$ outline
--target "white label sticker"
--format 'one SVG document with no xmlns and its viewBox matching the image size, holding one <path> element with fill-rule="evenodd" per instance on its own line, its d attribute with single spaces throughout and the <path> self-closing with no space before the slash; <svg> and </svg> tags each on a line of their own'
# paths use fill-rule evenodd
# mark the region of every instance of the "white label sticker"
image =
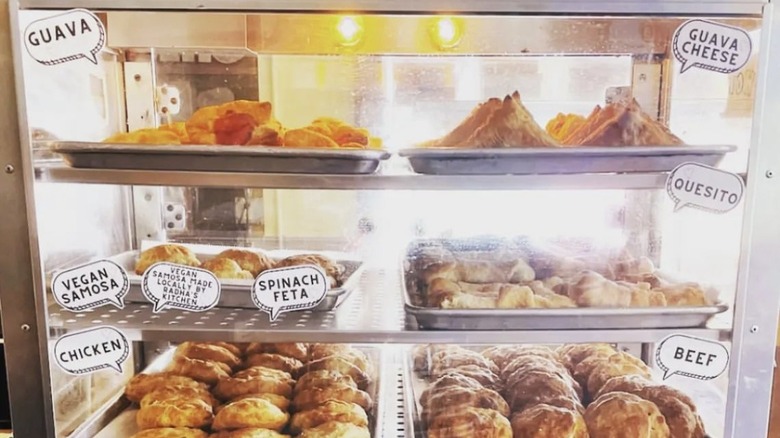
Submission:
<svg viewBox="0 0 780 438">
<path fill-rule="evenodd" d="M 24 40 L 25 46 L 30 56 L 40 63 L 46 65 L 55 65 L 84 58 L 97 65 L 97 55 L 103 48 L 105 44 L 105 29 L 99 18 L 89 11 L 82 9 L 75 9 L 64 13 L 34 21 L 27 26 L 24 32 Z"/>
<path fill-rule="evenodd" d="M 315 308 L 324 298 L 329 288 L 327 277 L 322 269 L 315 265 L 301 265 L 293 267 L 268 270 L 263 272 L 256 278 L 252 288 L 252 299 L 256 306 L 261 310 L 269 314 L 271 323 L 282 313 Z"/>
<path fill-rule="evenodd" d="M 157 313 L 167 308 L 199 312 L 211 309 L 218 303 L 221 292 L 221 287 L 220 283 L 214 274 L 206 270 L 169 263 L 161 262 L 151 266 L 143 275 L 142 292 L 147 299 L 154 304 L 153 312 Z"/>
<path fill-rule="evenodd" d="M 718 342 L 685 335 L 671 335 L 664 339 L 656 349 L 656 361 L 658 365 L 664 372 L 663 380 L 665 380 L 675 374 L 701 380 L 710 380 L 716 378 L 726 370 L 729 360 L 729 354 L 727 348 Z"/>
<path fill-rule="evenodd" d="M 69 373 L 77 375 L 89 373 L 106 368 L 110 368 L 122 373 L 122 365 L 129 355 L 129 344 L 124 334 L 115 328 L 107 326 L 101 326 L 64 335 L 57 340 L 54 346 L 55 359 L 60 368 Z"/>
<path fill-rule="evenodd" d="M 752 50 L 752 43 L 748 33 L 742 29 L 714 22 L 696 19 L 685 22 L 675 32 L 673 42 L 673 51 L 676 58 L 682 63 L 680 73 L 684 72 L 693 67 L 723 73 L 731 73 L 740 70 L 749 60 Z"/>
<path fill-rule="evenodd" d="M 51 288 L 55 301 L 64 308 L 71 311 L 80 311 L 101 306 L 109 303 L 121 309 L 125 307 L 123 300 L 129 289 L 129 283 L 126 271 L 120 265 L 108 260 L 100 260 L 60 272 L 52 279 Z"/>
<path fill-rule="evenodd" d="M 696 163 L 684 163 L 675 168 L 668 176 L 666 184 L 667 193 L 675 203 L 675 212 L 687 206 L 715 213 L 724 213 L 734 209 L 739 203 L 744 193 L 744 182 L 740 176 L 708 166 Z"/>
</svg>

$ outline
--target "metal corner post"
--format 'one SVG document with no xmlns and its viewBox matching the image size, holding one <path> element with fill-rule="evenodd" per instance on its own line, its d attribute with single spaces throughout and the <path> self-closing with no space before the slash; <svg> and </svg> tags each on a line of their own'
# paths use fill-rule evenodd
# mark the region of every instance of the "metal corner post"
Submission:
<svg viewBox="0 0 780 438">
<path fill-rule="evenodd" d="M 21 438 L 35 438 L 54 436 L 54 430 L 48 369 L 46 312 L 43 305 L 42 280 L 40 276 L 32 194 L 34 177 L 28 141 L 21 141 L 19 115 L 24 106 L 17 106 L 17 97 L 23 102 L 21 82 L 21 64 L 14 54 L 13 45 L 16 40 L 18 7 L 15 0 L 0 0 L 0 95 L 2 99 L 0 106 L 0 206 L 0 239 L 4 251 L 0 258 L 0 308 L 2 312 L 3 335 L 7 353 L 6 357 L 14 436 Z"/>
<path fill-rule="evenodd" d="M 725 423 L 726 436 L 738 438 L 766 436 L 770 409 L 778 317 L 780 309 L 780 272 L 777 268 L 777 261 L 780 256 L 780 211 L 777 205 L 780 195 L 780 126 L 775 119 L 780 112 L 780 83 L 775 76 L 780 69 L 780 8 L 770 4 L 765 6 L 759 60 L 760 71 L 757 87 L 751 151 L 748 172 L 747 191 L 743 227 L 737 298 L 734 318 L 732 356 L 729 379 L 730 386 Z"/>
</svg>

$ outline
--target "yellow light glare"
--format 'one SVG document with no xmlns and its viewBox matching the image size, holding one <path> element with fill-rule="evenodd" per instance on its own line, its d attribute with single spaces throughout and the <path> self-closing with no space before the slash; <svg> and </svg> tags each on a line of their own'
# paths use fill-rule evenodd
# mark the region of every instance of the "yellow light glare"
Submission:
<svg viewBox="0 0 780 438">
<path fill-rule="evenodd" d="M 433 36 L 436 43 L 439 47 L 446 49 L 454 48 L 459 44 L 462 34 L 460 23 L 456 22 L 453 18 L 447 17 L 442 17 L 437 19 L 436 19 Z"/>
<path fill-rule="evenodd" d="M 336 28 L 341 40 L 341 45 L 349 46 L 357 44 L 361 39 L 363 35 L 363 26 L 359 18 L 351 16 L 344 16 L 339 19 Z"/>
</svg>

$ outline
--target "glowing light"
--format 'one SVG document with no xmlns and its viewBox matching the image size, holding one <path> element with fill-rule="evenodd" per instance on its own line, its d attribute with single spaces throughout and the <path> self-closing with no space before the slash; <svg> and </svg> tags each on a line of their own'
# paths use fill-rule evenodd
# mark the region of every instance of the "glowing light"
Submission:
<svg viewBox="0 0 780 438">
<path fill-rule="evenodd" d="M 364 31 L 363 26 L 359 18 L 351 16 L 345 16 L 340 18 L 337 24 L 336 29 L 338 32 L 341 39 L 341 44 L 347 46 L 356 45 L 361 39 Z"/>
<path fill-rule="evenodd" d="M 439 47 L 447 49 L 455 47 L 459 44 L 462 36 L 462 30 L 459 22 L 452 18 L 448 17 L 441 17 L 436 20 L 433 33 L 433 38 Z"/>
</svg>

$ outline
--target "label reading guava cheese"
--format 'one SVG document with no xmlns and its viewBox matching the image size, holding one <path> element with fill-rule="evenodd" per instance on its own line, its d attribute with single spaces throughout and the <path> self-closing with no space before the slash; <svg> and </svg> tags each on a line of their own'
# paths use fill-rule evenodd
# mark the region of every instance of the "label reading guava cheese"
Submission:
<svg viewBox="0 0 780 438">
<path fill-rule="evenodd" d="M 685 163 L 680 165 L 671 172 L 667 178 L 666 186 L 668 195 L 675 203 L 675 212 L 687 206 L 715 213 L 724 213 L 733 209 L 737 206 L 742 198 L 744 190 L 744 181 L 737 175 L 708 166 L 696 163 Z"/>
<path fill-rule="evenodd" d="M 734 73 L 746 65 L 752 52 L 752 43 L 749 35 L 742 29 L 714 22 L 696 19 L 685 22 L 675 32 L 673 42 L 673 53 L 681 64 L 680 74 L 693 67 L 724 73 Z"/>
<path fill-rule="evenodd" d="M 68 334 L 61 337 L 56 341 L 54 348 L 55 359 L 59 367 L 71 374 L 79 375 L 93 372 L 101 369 L 110 368 L 122 373 L 122 365 L 129 355 L 129 344 L 123 333 L 113 327 L 102 326 Z"/>
<path fill-rule="evenodd" d="M 664 372 L 663 380 L 665 380 L 675 374 L 701 380 L 710 380 L 716 378 L 726 370 L 729 360 L 729 353 L 725 346 L 717 342 L 686 335 L 671 335 L 664 339 L 659 345 L 656 351 L 656 361 L 658 365 Z"/>
<path fill-rule="evenodd" d="M 52 279 L 51 288 L 55 301 L 64 308 L 71 311 L 80 311 L 101 306 L 109 303 L 121 309 L 125 307 L 123 300 L 129 289 L 129 282 L 126 271 L 117 264 L 108 260 L 100 260 L 60 272 Z"/>
<path fill-rule="evenodd" d="M 97 16 L 84 9 L 75 9 L 67 12 L 34 21 L 27 26 L 24 32 L 24 44 L 30 56 L 38 62 L 45 65 L 55 65 L 84 58 L 97 65 L 97 54 L 104 48 L 106 37 L 104 26 Z"/>
<path fill-rule="evenodd" d="M 261 310 L 269 314 L 271 322 L 275 321 L 281 313 L 315 308 L 321 303 L 330 287 L 324 271 L 317 265 L 301 265 L 293 267 L 268 270 L 263 272 L 256 278 L 252 288 L 252 299 L 256 306 Z"/>
<path fill-rule="evenodd" d="M 221 292 L 221 286 L 215 275 L 207 270 L 162 262 L 153 265 L 143 274 L 142 291 L 147 299 L 154 304 L 153 312 L 157 313 L 167 308 L 197 312 L 207 311 L 218 304 Z"/>
</svg>

